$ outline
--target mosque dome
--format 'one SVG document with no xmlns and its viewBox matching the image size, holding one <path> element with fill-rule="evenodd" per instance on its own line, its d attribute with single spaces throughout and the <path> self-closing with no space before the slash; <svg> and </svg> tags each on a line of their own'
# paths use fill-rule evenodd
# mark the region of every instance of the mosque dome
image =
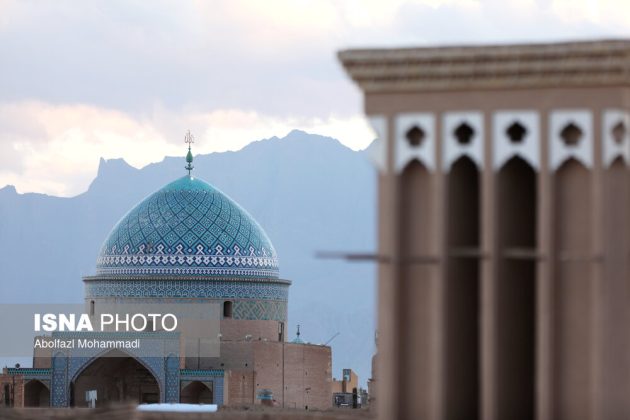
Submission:
<svg viewBox="0 0 630 420">
<path fill-rule="evenodd" d="M 251 215 L 225 194 L 211 185 L 189 174 L 170 183 L 146 198 L 129 211 L 115 226 L 103 244 L 97 260 L 96 275 L 100 277 L 180 277 L 253 278 L 278 279 L 278 261 L 274 247 L 264 231 Z"/>
</svg>

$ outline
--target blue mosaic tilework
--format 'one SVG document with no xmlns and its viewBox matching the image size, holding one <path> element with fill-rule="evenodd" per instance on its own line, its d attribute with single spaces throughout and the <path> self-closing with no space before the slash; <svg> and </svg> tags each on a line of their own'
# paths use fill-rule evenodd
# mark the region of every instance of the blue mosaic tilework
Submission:
<svg viewBox="0 0 630 420">
<path fill-rule="evenodd" d="M 140 345 L 140 349 L 127 349 L 123 351 L 135 359 L 149 370 L 156 379 L 160 389 L 160 400 L 172 402 L 179 400 L 179 389 L 169 390 L 167 383 L 170 377 L 171 383 L 175 383 L 175 389 L 179 381 L 179 333 L 159 332 L 132 332 L 128 333 L 116 332 L 55 332 L 51 336 L 62 339 L 75 338 L 121 339 L 130 338 L 138 338 L 149 342 Z M 68 406 L 69 402 L 70 383 L 78 377 L 82 371 L 98 358 L 106 356 L 111 350 L 82 348 L 69 349 L 66 353 L 60 352 L 56 353 L 53 358 L 52 379 L 52 405 L 58 407 Z M 168 357 L 155 356 L 144 354 L 141 350 L 150 346 L 159 346 Z"/>
<path fill-rule="evenodd" d="M 218 377 L 213 380 L 214 384 L 213 397 L 213 403 L 219 405 L 217 406 L 222 406 L 224 402 L 224 377 Z"/>
<path fill-rule="evenodd" d="M 25 379 L 41 379 L 50 378 L 52 372 L 51 368 L 44 369 L 28 368 L 18 368 L 20 369 L 12 368 L 8 368 L 7 371 L 9 375 L 23 375 Z"/>
<path fill-rule="evenodd" d="M 166 367 L 166 381 L 165 379 L 166 387 L 165 402 L 170 403 L 175 403 L 179 402 L 180 394 L 180 389 L 179 384 L 180 380 L 179 357 L 173 354 L 167 357 L 165 365 Z"/>
<path fill-rule="evenodd" d="M 233 304 L 233 319 L 256 320 L 264 320 L 287 321 L 287 301 L 269 301 L 247 300 L 235 300 Z"/>
<path fill-rule="evenodd" d="M 68 357 L 63 352 L 59 352 L 53 355 L 52 364 L 52 375 L 51 406 L 56 407 L 67 407 L 69 404 L 69 398 L 68 391 L 69 393 L 68 370 Z"/>
<path fill-rule="evenodd" d="M 159 190 L 142 201 L 126 214 L 113 229 L 103 245 L 97 261 L 97 275 L 180 275 L 278 277 L 278 262 L 276 252 L 265 232 L 247 212 L 222 192 L 203 181 L 189 176 L 184 176 Z"/>
<path fill-rule="evenodd" d="M 145 367 L 155 378 L 158 383 L 160 391 L 160 401 L 164 401 L 165 395 L 165 365 L 163 357 L 144 357 L 135 355 L 130 352 L 127 353 Z M 98 350 L 99 354 L 94 350 L 95 355 L 91 356 L 74 356 L 69 358 L 68 376 L 69 380 L 66 385 L 67 389 L 67 392 L 69 392 L 70 383 L 75 380 L 85 368 L 86 368 L 95 360 L 106 355 L 107 351 Z"/>
<path fill-rule="evenodd" d="M 193 298 L 236 298 L 259 299 L 288 300 L 288 284 L 283 283 L 261 282 L 252 281 L 247 282 L 200 280 L 91 280 L 85 282 L 85 295 L 87 299 L 101 297 L 170 297 Z"/>
<path fill-rule="evenodd" d="M 196 378 L 217 377 L 215 376 L 224 377 L 224 370 L 220 369 L 180 369 L 180 375 L 185 377 L 191 376 Z"/>
<path fill-rule="evenodd" d="M 160 401 L 173 403 L 179 401 L 180 384 L 182 376 L 188 379 L 209 381 L 213 382 L 213 403 L 222 405 L 224 400 L 224 371 L 220 369 L 203 370 L 179 369 L 179 355 L 175 352 L 171 353 L 166 357 L 146 357 L 134 354 L 133 350 L 126 352 L 149 370 L 157 380 L 160 390 Z M 52 375 L 51 384 L 52 407 L 68 407 L 70 400 L 70 383 L 74 380 L 95 360 L 106 355 L 109 350 L 85 350 L 87 351 L 68 353 L 58 352 L 53 357 L 53 369 L 20 369 L 22 374 L 27 370 L 31 370 L 33 374 L 43 374 Z M 74 336 L 81 337 L 96 335 L 83 333 L 62 333 L 58 335 L 67 337 Z M 105 333 L 97 336 L 120 336 L 120 333 Z M 165 340 L 177 344 L 178 340 Z M 173 338 L 172 335 L 165 335 L 164 338 Z M 13 374 L 18 372 L 9 372 Z"/>
</svg>

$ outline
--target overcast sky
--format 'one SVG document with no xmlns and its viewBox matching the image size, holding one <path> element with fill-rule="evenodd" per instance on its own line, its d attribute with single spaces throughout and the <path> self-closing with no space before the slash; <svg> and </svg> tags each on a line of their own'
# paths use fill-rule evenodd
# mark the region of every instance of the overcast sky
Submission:
<svg viewBox="0 0 630 420">
<path fill-rule="evenodd" d="M 195 153 L 240 149 L 250 141 L 284 135 L 295 128 L 335 137 L 353 149 L 364 148 L 373 138 L 362 117 L 362 100 L 358 90 L 347 78 L 336 59 L 337 50 L 350 47 L 402 46 L 563 40 L 630 36 L 630 0 L 399 0 L 175 1 L 20 1 L 0 0 L 0 186 L 14 184 L 20 192 L 41 192 L 68 197 L 84 191 L 96 173 L 99 158 L 123 158 L 137 168 L 162 159 L 166 155 L 184 155 L 184 132 L 190 128 L 196 137 Z"/>
</svg>

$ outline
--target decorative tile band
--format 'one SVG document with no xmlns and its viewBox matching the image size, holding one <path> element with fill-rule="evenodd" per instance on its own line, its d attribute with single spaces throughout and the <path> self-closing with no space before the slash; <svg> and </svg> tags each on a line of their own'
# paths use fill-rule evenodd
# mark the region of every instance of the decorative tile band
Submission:
<svg viewBox="0 0 630 420">
<path fill-rule="evenodd" d="M 85 298 L 110 297 L 170 297 L 193 298 L 238 298 L 255 299 L 288 300 L 288 284 L 250 281 L 237 282 L 232 281 L 196 280 L 94 280 L 85 282 Z"/>
<path fill-rule="evenodd" d="M 212 369 L 208 370 L 198 369 L 180 369 L 180 376 L 186 376 L 209 377 L 224 377 L 224 370 L 220 369 Z"/>
<path fill-rule="evenodd" d="M 260 256 L 253 255 L 253 249 L 251 255 L 239 255 L 237 249 L 234 255 L 223 255 L 221 247 L 214 253 L 210 254 L 204 253 L 202 245 L 198 245 L 198 249 L 196 255 L 186 255 L 180 252 L 173 254 L 146 254 L 100 255 L 97 260 L 97 274 L 101 275 L 124 274 L 150 274 L 235 275 L 248 275 L 278 277 L 278 262 L 276 257 Z"/>
<path fill-rule="evenodd" d="M 52 369 L 48 368 L 39 369 L 35 368 L 8 368 L 7 371 L 9 375 L 24 375 L 25 377 L 38 376 L 50 376 L 52 372 Z"/>
<path fill-rule="evenodd" d="M 257 300 L 235 300 L 233 308 L 233 319 L 250 320 L 270 320 L 286 322 L 287 318 L 287 301 L 273 301 L 267 300 L 263 301 Z"/>
<path fill-rule="evenodd" d="M 184 276 L 154 275 L 148 278 L 142 275 L 92 275 L 90 276 L 84 276 L 83 279 L 85 282 L 96 281 L 111 280 L 118 281 L 122 280 L 139 281 L 171 281 L 178 280 L 207 281 L 216 282 L 220 281 L 229 282 L 241 282 L 245 281 L 250 282 L 280 284 L 290 285 L 293 283 L 289 280 L 271 277 L 267 277 L 247 276 L 243 277 L 225 276 L 220 277 L 212 276 L 200 276 L 190 275 Z"/>
<path fill-rule="evenodd" d="M 249 277 L 278 277 L 278 269 L 235 268 L 213 267 L 183 267 L 179 266 L 167 267 L 133 267 L 123 266 L 112 268 L 101 268 L 97 270 L 97 274 L 102 275 L 142 275 L 146 276 L 155 275 L 164 275 L 185 276 L 189 275 L 196 276 L 215 276 L 219 277 L 224 276 Z"/>
</svg>

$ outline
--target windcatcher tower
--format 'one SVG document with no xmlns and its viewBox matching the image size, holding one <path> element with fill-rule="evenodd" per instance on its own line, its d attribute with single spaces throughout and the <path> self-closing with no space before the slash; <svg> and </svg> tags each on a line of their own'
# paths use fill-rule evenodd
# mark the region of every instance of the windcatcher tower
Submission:
<svg viewBox="0 0 630 420">
<path fill-rule="evenodd" d="M 630 418 L 630 197 L 630 40 L 554 44 L 341 51 L 338 58 L 365 95 L 365 111 L 379 139 L 370 147 L 379 173 L 379 359 L 376 375 L 379 419 L 538 419 L 542 420 Z"/>
</svg>

